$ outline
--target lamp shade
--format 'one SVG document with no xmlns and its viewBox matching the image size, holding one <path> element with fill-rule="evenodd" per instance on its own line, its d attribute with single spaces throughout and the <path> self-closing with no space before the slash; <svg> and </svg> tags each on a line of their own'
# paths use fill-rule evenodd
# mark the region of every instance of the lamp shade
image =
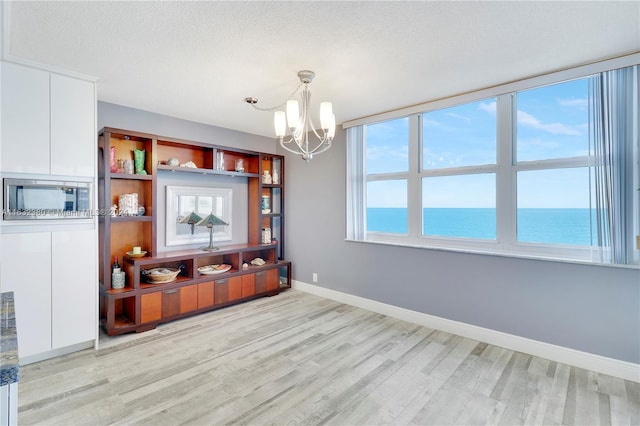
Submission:
<svg viewBox="0 0 640 426">
<path fill-rule="evenodd" d="M 329 102 L 321 102 L 320 107 L 320 114 L 321 128 L 326 131 L 330 128 L 331 122 L 331 118 L 333 114 L 332 109 L 332 104 Z"/>
<path fill-rule="evenodd" d="M 190 214 L 186 215 L 179 220 L 179 223 L 195 224 L 202 220 L 202 217 L 197 214 L 198 213 L 192 212 Z"/>
<path fill-rule="evenodd" d="M 294 100 L 288 100 L 286 104 L 286 115 L 288 126 L 291 129 L 297 128 L 300 121 L 299 106 L 298 101 Z"/>
<path fill-rule="evenodd" d="M 331 114 L 330 123 L 329 122 L 328 133 L 328 137 L 329 139 L 333 139 L 335 135 L 335 115 L 333 114 Z"/>
<path fill-rule="evenodd" d="M 210 227 L 220 225 L 227 225 L 229 224 L 216 216 L 212 214 L 210 214 L 204 218 L 197 223 L 196 222 L 196 226 L 205 226 Z"/>
<path fill-rule="evenodd" d="M 286 119 L 285 112 L 283 111 L 276 111 L 274 115 L 274 125 L 276 136 L 280 138 L 284 137 L 284 136 L 286 132 Z"/>
</svg>

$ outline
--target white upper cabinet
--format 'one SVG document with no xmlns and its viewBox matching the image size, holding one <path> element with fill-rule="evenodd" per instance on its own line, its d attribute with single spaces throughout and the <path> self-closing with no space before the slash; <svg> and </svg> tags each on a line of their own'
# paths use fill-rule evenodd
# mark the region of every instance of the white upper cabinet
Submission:
<svg viewBox="0 0 640 426">
<path fill-rule="evenodd" d="M 2 156 L 1 171 L 6 172 L 48 174 L 68 176 L 91 177 L 95 176 L 96 148 L 96 133 L 95 114 L 96 108 L 95 83 L 12 63 L 2 62 L 2 69 Z"/>
<path fill-rule="evenodd" d="M 44 71 L 9 63 L 2 62 L 2 120 L 1 171 L 6 172 L 37 173 L 48 174 L 50 170 L 49 109 L 49 73 Z"/>
<path fill-rule="evenodd" d="M 95 92 L 93 83 L 52 73 L 50 82 L 51 102 L 51 174 L 58 175 L 83 176 L 93 177 L 95 173 L 96 151 L 95 106 Z"/>
</svg>

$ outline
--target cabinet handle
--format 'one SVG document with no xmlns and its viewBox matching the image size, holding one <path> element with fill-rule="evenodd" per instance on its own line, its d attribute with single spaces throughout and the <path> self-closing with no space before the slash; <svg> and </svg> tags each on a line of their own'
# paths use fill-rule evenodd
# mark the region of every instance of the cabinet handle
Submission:
<svg viewBox="0 0 640 426">
<path fill-rule="evenodd" d="M 216 284 L 220 285 L 222 284 L 226 284 L 228 280 L 229 279 L 224 279 L 222 280 L 218 280 L 217 279 Z"/>
<path fill-rule="evenodd" d="M 260 271 L 262 272 L 256 272 L 255 275 L 257 276 L 261 276 L 265 274 L 266 272 L 264 271 Z"/>
<path fill-rule="evenodd" d="M 170 290 L 165 290 L 164 293 L 167 294 L 173 294 L 179 291 L 177 290 L 179 289 L 174 289 Z"/>
</svg>

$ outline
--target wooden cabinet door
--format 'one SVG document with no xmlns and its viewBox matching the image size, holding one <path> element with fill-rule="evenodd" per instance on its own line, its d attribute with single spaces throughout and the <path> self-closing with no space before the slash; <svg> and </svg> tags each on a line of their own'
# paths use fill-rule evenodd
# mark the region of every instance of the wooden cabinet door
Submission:
<svg viewBox="0 0 640 426">
<path fill-rule="evenodd" d="M 190 285 L 185 287 L 180 288 L 180 313 L 183 313 L 195 310 L 198 308 L 198 285 Z"/>
<path fill-rule="evenodd" d="M 140 319 L 142 323 L 148 322 L 161 319 L 162 315 L 162 291 L 157 291 L 159 292 L 145 294 L 141 296 L 140 300 L 141 308 Z"/>
<path fill-rule="evenodd" d="M 215 281 L 214 288 L 214 298 L 216 304 L 223 304 L 229 301 L 229 296 L 228 285 L 229 279 L 221 279 Z"/>
<path fill-rule="evenodd" d="M 243 298 L 251 296 L 255 294 L 255 275 L 253 274 L 245 274 L 247 275 L 242 275 L 241 280 L 242 278 L 242 296 Z"/>
<path fill-rule="evenodd" d="M 255 276 L 255 290 L 256 294 L 266 293 L 267 289 L 267 278 L 266 271 L 259 271 L 254 274 Z"/>
<path fill-rule="evenodd" d="M 232 301 L 242 298 L 242 281 L 241 277 L 232 277 L 228 278 L 215 281 L 214 296 L 216 304 L 221 304 Z"/>
<path fill-rule="evenodd" d="M 214 282 L 208 282 L 206 283 L 198 284 L 197 301 L 197 307 L 200 308 L 208 307 L 214 305 L 215 300 L 214 297 Z"/>
<path fill-rule="evenodd" d="M 180 289 L 170 289 L 162 292 L 162 317 L 165 318 L 174 316 L 180 314 Z"/>
<path fill-rule="evenodd" d="M 279 274 L 278 269 L 271 269 L 267 271 L 266 272 L 266 278 L 267 284 L 266 282 L 267 291 L 277 290 L 279 287 Z"/>
<path fill-rule="evenodd" d="M 242 298 L 242 278 L 237 276 L 229 278 L 229 285 L 228 300 L 230 301 L 237 300 Z"/>
</svg>

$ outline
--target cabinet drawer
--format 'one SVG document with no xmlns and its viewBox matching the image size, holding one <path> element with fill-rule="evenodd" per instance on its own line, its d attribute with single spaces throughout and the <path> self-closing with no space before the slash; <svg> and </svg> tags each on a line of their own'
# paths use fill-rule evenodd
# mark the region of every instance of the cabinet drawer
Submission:
<svg viewBox="0 0 640 426">
<path fill-rule="evenodd" d="M 141 310 L 140 319 L 142 323 L 161 319 L 162 315 L 162 292 L 156 292 L 142 295 L 140 299 L 141 303 Z"/>
</svg>

